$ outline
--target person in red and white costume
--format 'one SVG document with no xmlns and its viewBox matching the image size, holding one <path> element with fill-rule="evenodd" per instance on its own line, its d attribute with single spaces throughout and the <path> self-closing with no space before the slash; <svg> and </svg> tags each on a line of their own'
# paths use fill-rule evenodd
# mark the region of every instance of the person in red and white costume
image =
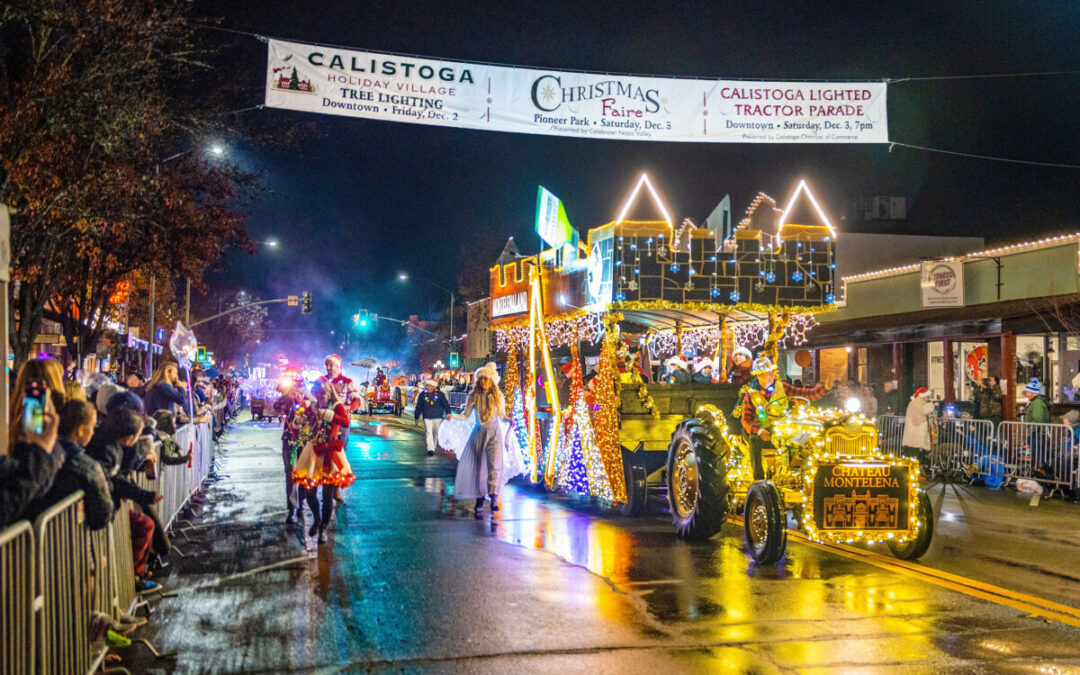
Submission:
<svg viewBox="0 0 1080 675">
<path fill-rule="evenodd" d="M 330 381 L 342 401 L 348 415 L 360 408 L 362 397 L 356 384 L 349 378 L 344 375 L 342 358 L 337 354 L 330 354 L 325 357 L 324 363 L 326 370 L 326 376 L 319 378 L 320 382 Z M 350 423 L 345 423 L 339 427 L 339 437 L 342 442 L 343 449 L 347 449 L 350 431 Z M 342 489 L 337 488 L 334 493 L 334 500 L 340 504 L 344 501 Z"/>
<path fill-rule="evenodd" d="M 313 516 L 313 522 L 308 534 L 313 537 L 317 532 L 319 544 L 327 542 L 326 532 L 332 522 L 334 493 L 349 486 L 355 478 L 345 455 L 345 449 L 339 434 L 340 427 L 349 425 L 349 415 L 341 398 L 327 378 L 320 378 L 313 388 L 313 396 L 296 409 L 292 423 L 303 447 L 293 467 L 292 481 L 301 488 L 301 496 L 311 509 Z M 322 499 L 321 508 L 315 492 L 322 485 Z"/>
</svg>

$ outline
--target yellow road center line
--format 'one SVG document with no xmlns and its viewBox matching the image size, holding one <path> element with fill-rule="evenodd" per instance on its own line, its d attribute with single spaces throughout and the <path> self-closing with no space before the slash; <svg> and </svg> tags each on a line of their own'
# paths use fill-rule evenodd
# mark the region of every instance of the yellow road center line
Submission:
<svg viewBox="0 0 1080 675">
<path fill-rule="evenodd" d="M 812 541 L 801 532 L 788 529 L 788 537 L 808 546 L 913 578 L 973 597 L 982 599 L 1036 616 L 1080 628 L 1080 609 L 961 576 L 898 559 L 868 550 L 842 544 L 822 543 Z M 742 517 L 732 516 L 731 521 L 742 525 Z"/>
</svg>

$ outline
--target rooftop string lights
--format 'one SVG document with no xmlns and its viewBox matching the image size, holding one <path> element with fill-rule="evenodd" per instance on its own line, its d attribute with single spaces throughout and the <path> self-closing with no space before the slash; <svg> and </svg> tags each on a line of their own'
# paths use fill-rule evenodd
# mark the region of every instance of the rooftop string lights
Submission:
<svg viewBox="0 0 1080 675">
<path fill-rule="evenodd" d="M 1054 246 L 1069 243 L 1080 243 L 1080 232 L 1060 235 L 978 251 L 955 257 L 942 257 L 942 261 L 954 261 L 973 262 L 991 257 L 1016 254 L 1034 250 L 1049 246 Z M 841 300 L 841 304 L 846 301 L 846 283 L 878 279 L 920 270 L 921 262 L 906 265 L 891 267 L 842 277 L 845 297 Z"/>
</svg>

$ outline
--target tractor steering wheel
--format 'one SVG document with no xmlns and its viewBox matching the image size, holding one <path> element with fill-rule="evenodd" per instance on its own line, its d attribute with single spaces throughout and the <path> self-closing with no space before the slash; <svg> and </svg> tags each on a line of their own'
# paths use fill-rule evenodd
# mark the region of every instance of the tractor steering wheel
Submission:
<svg viewBox="0 0 1080 675">
<path fill-rule="evenodd" d="M 789 397 L 785 395 L 781 395 L 770 400 L 765 407 L 766 414 L 770 417 L 779 417 L 788 411 L 790 402 L 796 402 L 809 404 L 811 400 L 802 396 L 793 396 Z"/>
</svg>

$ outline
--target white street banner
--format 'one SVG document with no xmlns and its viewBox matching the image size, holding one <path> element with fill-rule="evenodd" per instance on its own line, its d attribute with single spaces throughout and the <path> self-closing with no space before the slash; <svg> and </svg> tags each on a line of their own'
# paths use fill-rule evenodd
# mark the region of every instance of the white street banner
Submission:
<svg viewBox="0 0 1080 675">
<path fill-rule="evenodd" d="M 462 128 L 586 138 L 680 142 L 783 143 L 888 143 L 885 82 L 773 82 L 643 77 L 556 71 L 435 60 L 269 40 L 266 97 L 268 107 L 382 120 Z"/>
</svg>

